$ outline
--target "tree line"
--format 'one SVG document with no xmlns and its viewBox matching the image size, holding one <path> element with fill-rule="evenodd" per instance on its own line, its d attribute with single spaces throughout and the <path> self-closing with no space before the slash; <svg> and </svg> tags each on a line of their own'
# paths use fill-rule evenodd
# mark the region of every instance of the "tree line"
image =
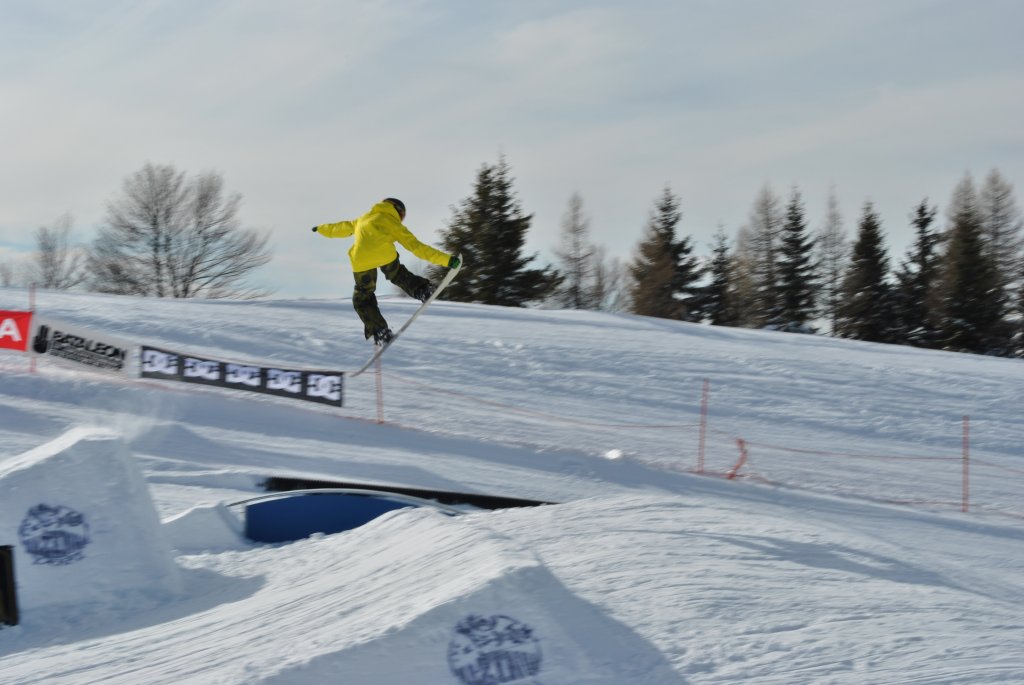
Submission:
<svg viewBox="0 0 1024 685">
<path fill-rule="evenodd" d="M 767 184 L 757 193 L 747 220 L 732 240 L 720 226 L 708 255 L 697 255 L 693 239 L 678 230 L 682 215 L 680 199 L 667 185 L 656 199 L 633 254 L 627 262 L 607 257 L 605 250 L 591 241 L 583 200 L 578 193 L 571 196 L 563 219 L 556 265 L 531 266 L 539 255 L 524 255 L 525 238 L 532 219 L 517 201 L 509 166 L 503 157 L 495 164 L 485 164 L 478 173 L 472 195 L 461 203 L 443 234 L 444 249 L 464 254 L 465 267 L 459 279 L 445 293 L 447 299 L 513 306 L 539 306 L 620 311 L 687 322 L 837 336 L 852 339 L 1002 356 L 1024 356 L 1024 227 L 1011 184 L 994 168 L 979 186 L 968 173 L 956 186 L 949 204 L 945 226 L 938 226 L 938 209 L 925 198 L 910 210 L 909 219 L 915 238 L 903 259 L 891 269 L 881 219 L 870 200 L 862 206 L 853 239 L 846 235 L 834 188 L 829 195 L 824 223 L 817 232 L 810 228 L 801 191 L 796 187 L 783 199 Z"/>
<path fill-rule="evenodd" d="M 698 255 L 692 238 L 681 233 L 681 199 L 666 185 L 656 197 L 632 255 L 626 260 L 613 257 L 592 241 L 582 195 L 571 194 L 562 220 L 555 264 L 540 264 L 538 254 L 525 254 L 526 237 L 533 220 L 518 200 L 510 167 L 504 157 L 479 168 L 470 194 L 455 207 L 440 240 L 445 251 L 463 254 L 464 270 L 443 295 L 445 299 L 516 307 L 535 306 L 614 311 L 696 323 L 830 335 L 853 339 L 1003 356 L 1024 356 L 1024 227 L 1011 184 L 994 168 L 979 185 L 968 174 L 955 186 L 941 227 L 938 207 L 923 198 L 908 214 L 915 239 L 899 263 L 891 267 L 881 219 L 870 200 L 861 207 L 853 238 L 848 238 L 833 188 L 822 226 L 812 231 L 800 189 L 794 186 L 783 199 L 768 184 L 756 194 L 747 221 L 732 238 L 719 226 L 707 255 Z M 0 286 L 29 281 L 46 288 L 79 288 L 97 292 L 163 297 L 254 297 L 268 292 L 252 284 L 253 272 L 271 260 L 267 234 L 242 227 L 237 217 L 240 195 L 226 192 L 222 177 L 211 172 L 191 177 L 169 165 L 148 164 L 125 180 L 120 194 L 108 203 L 106 219 L 89 247 L 70 245 L 71 220 L 68 215 L 36 231 L 37 250 L 20 274 L 9 264 L 0 264 Z M 427 276 L 439 278 L 443 269 L 431 266 Z"/>
</svg>

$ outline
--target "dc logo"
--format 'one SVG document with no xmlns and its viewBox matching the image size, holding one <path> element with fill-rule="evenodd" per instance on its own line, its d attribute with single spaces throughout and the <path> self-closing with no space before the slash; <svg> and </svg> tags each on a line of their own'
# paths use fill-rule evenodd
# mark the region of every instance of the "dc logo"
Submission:
<svg viewBox="0 0 1024 685">
<path fill-rule="evenodd" d="M 451 671 L 463 685 L 498 685 L 515 682 L 538 675 L 541 665 L 541 653 L 540 644 L 529 626 L 505 615 L 496 615 L 488 617 L 470 615 L 457 624 L 448 647 L 448 663 Z"/>
<path fill-rule="evenodd" d="M 326 375 L 320 374 L 310 374 L 307 380 L 307 393 L 308 397 L 324 398 L 337 401 L 341 396 L 341 380 L 339 376 Z"/>
<path fill-rule="evenodd" d="M 225 381 L 230 384 L 241 384 L 252 387 L 259 387 L 261 383 L 260 367 L 243 365 L 228 363 L 227 368 Z"/>
<path fill-rule="evenodd" d="M 142 358 L 142 369 L 144 373 L 150 373 L 170 375 L 177 375 L 179 360 L 177 355 L 163 352 L 153 349 L 143 349 Z"/>
<path fill-rule="evenodd" d="M 215 381 L 220 380 L 220 363 L 216 361 L 206 360 L 194 358 L 185 358 L 184 375 L 185 378 L 198 378 L 206 380 Z"/>
<path fill-rule="evenodd" d="M 267 369 L 268 376 L 267 387 L 269 390 L 280 391 L 297 394 L 301 392 L 302 388 L 301 380 L 302 376 L 301 372 L 276 369 Z"/>
<path fill-rule="evenodd" d="M 83 551 L 90 541 L 88 525 L 83 514 L 63 505 L 52 506 L 45 504 L 40 504 L 30 508 L 18 529 L 19 538 L 26 550 L 34 559 L 34 563 L 48 565 L 66 565 L 81 560 L 84 556 Z"/>
</svg>

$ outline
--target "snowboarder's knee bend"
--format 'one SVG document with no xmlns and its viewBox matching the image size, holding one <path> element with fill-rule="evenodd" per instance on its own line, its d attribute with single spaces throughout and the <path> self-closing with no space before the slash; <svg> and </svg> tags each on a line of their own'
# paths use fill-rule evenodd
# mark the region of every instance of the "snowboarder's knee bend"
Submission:
<svg viewBox="0 0 1024 685">
<path fill-rule="evenodd" d="M 404 267 L 400 262 L 400 258 L 396 257 L 394 260 L 380 267 L 382 272 L 387 280 L 393 283 L 401 276 L 403 271 L 406 271 Z"/>
</svg>

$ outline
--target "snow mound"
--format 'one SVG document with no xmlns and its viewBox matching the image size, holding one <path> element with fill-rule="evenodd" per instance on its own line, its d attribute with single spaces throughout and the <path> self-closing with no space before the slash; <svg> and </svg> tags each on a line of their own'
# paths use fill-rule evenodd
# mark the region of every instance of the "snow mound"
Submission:
<svg viewBox="0 0 1024 685">
<path fill-rule="evenodd" d="M 165 520 L 162 525 L 169 543 L 179 552 L 190 553 L 243 549 L 253 546 L 244 537 L 239 519 L 229 511 L 225 504 L 212 504 L 208 505 L 198 505 L 182 513 Z"/>
<path fill-rule="evenodd" d="M 132 591 L 156 595 L 176 594 L 181 588 L 179 573 L 170 547 L 166 542 L 149 490 L 124 442 L 117 435 L 97 429 L 76 428 L 43 445 L 0 462 L 0 540 L 15 545 L 15 563 L 20 605 L 23 611 L 49 605 L 113 602 Z"/>
<path fill-rule="evenodd" d="M 342 672 L 350 682 L 370 682 L 383 678 L 389 682 L 486 684 L 551 682 L 566 685 L 666 685 L 683 682 L 656 648 L 593 605 L 572 594 L 530 551 L 486 526 L 487 514 L 451 518 L 422 508 L 389 514 L 347 536 L 346 547 L 358 546 L 359 565 L 366 565 L 362 581 L 357 582 L 361 605 L 378 609 L 379 617 L 394 617 L 390 625 L 365 626 L 361 616 L 337 626 L 341 633 L 360 637 L 302 662 L 290 664 L 262 683 L 329 683 Z"/>
<path fill-rule="evenodd" d="M 223 597 L 215 606 L 199 603 L 193 613 L 118 634 L 118 650 L 82 650 L 78 644 L 50 645 L 13 654 L 4 660 L 5 682 L 28 684 L 46 680 L 38 671 L 39 660 L 62 665 L 97 682 L 167 684 L 220 682 L 313 685 L 331 682 L 478 685 L 557 683 L 561 685 L 667 685 L 684 682 L 652 644 L 565 588 L 532 552 L 487 526 L 488 513 L 451 517 L 426 509 L 406 509 L 389 513 L 360 528 L 337 535 L 317 536 L 291 544 L 222 552 L 193 558 L 211 564 L 213 586 L 196 594 Z M 210 650 L 194 640 L 197 634 L 217 633 L 217 650 Z M 241 606 L 232 583 L 253 594 Z"/>
<path fill-rule="evenodd" d="M 155 421 L 130 437 L 130 446 L 136 453 L 153 455 L 166 458 L 178 458 L 183 457 L 213 459 L 223 453 L 225 447 L 200 435 L 190 428 L 178 423 Z"/>
</svg>

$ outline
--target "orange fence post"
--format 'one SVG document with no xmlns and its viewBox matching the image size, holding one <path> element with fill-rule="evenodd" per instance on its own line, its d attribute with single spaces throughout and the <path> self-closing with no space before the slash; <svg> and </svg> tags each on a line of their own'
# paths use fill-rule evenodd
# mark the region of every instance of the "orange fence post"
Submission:
<svg viewBox="0 0 1024 685">
<path fill-rule="evenodd" d="M 736 442 L 740 451 L 740 458 L 737 462 L 727 474 L 727 479 L 733 479 L 737 476 L 739 471 L 748 459 L 748 454 L 745 441 L 741 438 L 737 438 Z"/>
</svg>

